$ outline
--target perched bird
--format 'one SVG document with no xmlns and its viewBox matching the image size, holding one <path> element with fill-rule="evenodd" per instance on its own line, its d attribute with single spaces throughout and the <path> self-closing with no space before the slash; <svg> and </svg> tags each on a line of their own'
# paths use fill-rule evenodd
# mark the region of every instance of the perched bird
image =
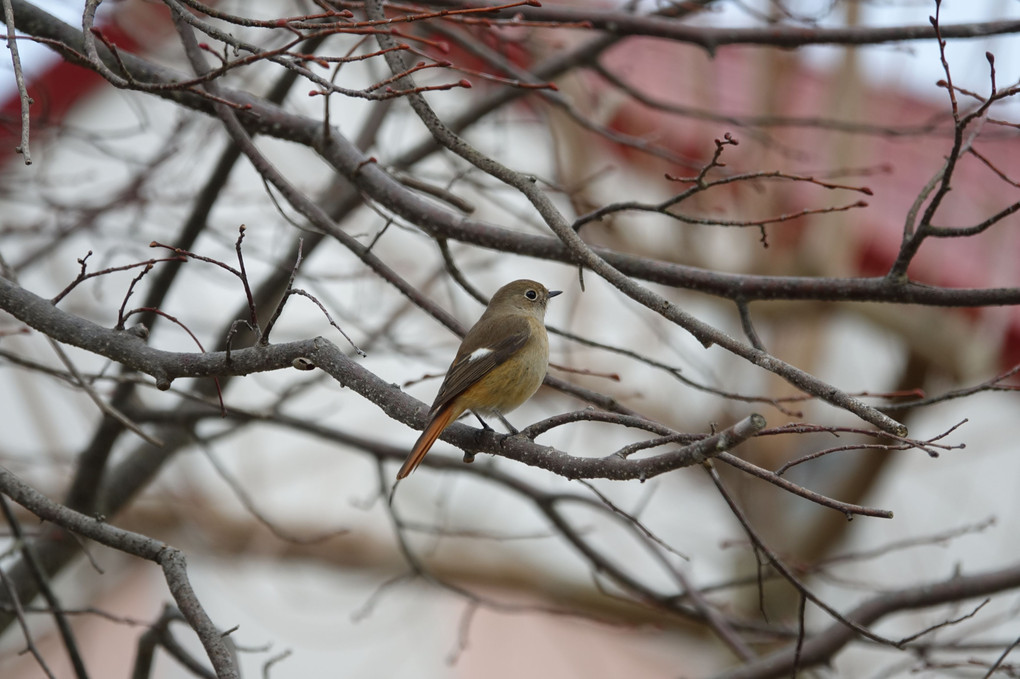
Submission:
<svg viewBox="0 0 1020 679">
<path fill-rule="evenodd" d="M 542 383 L 548 367 L 548 341 L 544 320 L 548 300 L 562 292 L 549 290 L 541 284 L 531 280 L 516 280 L 500 288 L 493 296 L 483 314 L 465 336 L 441 386 L 429 413 L 427 424 L 398 473 L 397 480 L 403 479 L 417 467 L 443 430 L 469 409 L 477 415 L 502 415 L 520 406 L 534 394 Z"/>
</svg>

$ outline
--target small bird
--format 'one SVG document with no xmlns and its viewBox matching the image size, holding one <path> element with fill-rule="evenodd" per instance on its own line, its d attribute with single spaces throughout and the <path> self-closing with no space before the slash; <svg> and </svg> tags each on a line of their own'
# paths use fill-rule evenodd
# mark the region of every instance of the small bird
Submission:
<svg viewBox="0 0 1020 679">
<path fill-rule="evenodd" d="M 548 340 L 544 319 L 548 300 L 560 294 L 560 290 L 550 291 L 540 283 L 524 279 L 506 284 L 494 294 L 483 314 L 465 336 L 449 369 L 429 412 L 427 424 L 398 473 L 397 480 L 405 478 L 417 467 L 443 430 L 468 410 L 477 414 L 503 415 L 520 406 L 532 396 L 543 382 L 548 366 Z"/>
</svg>

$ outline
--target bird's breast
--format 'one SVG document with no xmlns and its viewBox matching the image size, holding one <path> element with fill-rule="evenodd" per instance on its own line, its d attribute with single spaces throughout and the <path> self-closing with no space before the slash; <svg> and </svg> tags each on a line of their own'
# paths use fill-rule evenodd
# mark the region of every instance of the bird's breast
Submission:
<svg viewBox="0 0 1020 679">
<path fill-rule="evenodd" d="M 468 409 L 484 414 L 507 413 L 520 406 L 536 392 L 543 382 L 548 367 L 548 341 L 544 327 L 540 326 L 539 330 L 523 348 L 480 380 L 466 390 L 463 396 Z"/>
</svg>

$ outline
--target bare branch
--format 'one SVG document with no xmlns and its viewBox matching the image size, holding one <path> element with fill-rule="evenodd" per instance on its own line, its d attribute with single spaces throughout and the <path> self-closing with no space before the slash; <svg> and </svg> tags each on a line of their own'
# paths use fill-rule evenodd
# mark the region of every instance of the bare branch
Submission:
<svg viewBox="0 0 1020 679">
<path fill-rule="evenodd" d="M 0 491 L 41 519 L 110 547 L 156 563 L 163 569 L 169 590 L 188 622 L 197 633 L 219 677 L 223 679 L 236 679 L 239 675 L 220 632 L 213 624 L 198 601 L 189 581 L 183 554 L 174 548 L 151 538 L 121 529 L 86 516 L 53 502 L 23 482 L 5 468 L 0 467 Z"/>
</svg>

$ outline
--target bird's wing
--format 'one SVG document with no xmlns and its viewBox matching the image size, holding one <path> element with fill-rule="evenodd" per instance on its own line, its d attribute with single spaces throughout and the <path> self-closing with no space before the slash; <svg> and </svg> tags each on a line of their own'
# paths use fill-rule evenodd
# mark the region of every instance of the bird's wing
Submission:
<svg viewBox="0 0 1020 679">
<path fill-rule="evenodd" d="M 503 363 L 525 346 L 531 334 L 531 326 L 524 316 L 504 316 L 497 319 L 481 319 L 466 335 L 456 356 L 449 369 L 433 404 L 430 412 L 435 413 L 452 400 L 492 370 Z M 494 323 L 498 323 L 498 329 L 494 328 Z M 492 341 L 492 337 L 498 337 L 497 341 Z"/>
</svg>

